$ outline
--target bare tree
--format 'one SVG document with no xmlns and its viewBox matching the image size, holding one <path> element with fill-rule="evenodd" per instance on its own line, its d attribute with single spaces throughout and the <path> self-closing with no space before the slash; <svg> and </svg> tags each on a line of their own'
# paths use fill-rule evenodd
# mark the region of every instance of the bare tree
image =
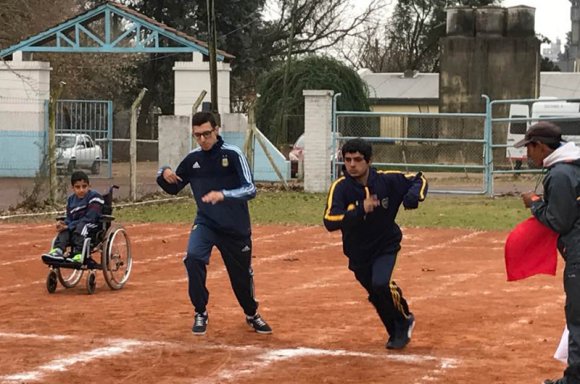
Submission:
<svg viewBox="0 0 580 384">
<path fill-rule="evenodd" d="M 438 70 L 439 60 L 438 41 L 445 35 L 446 27 L 446 7 L 452 5 L 475 6 L 481 6 L 501 3 L 502 0 L 459 0 L 455 1 L 441 0 L 398 0 L 393 13 L 386 23 L 369 25 L 364 36 L 359 36 L 358 42 L 342 52 L 345 57 L 351 57 L 350 63 L 358 68 L 368 68 L 376 72 L 401 72 L 407 70 L 415 70 L 430 72 Z"/>
<path fill-rule="evenodd" d="M 282 58 L 289 50 L 291 43 L 293 55 L 302 55 L 312 53 L 331 48 L 346 38 L 360 33 L 360 27 L 380 8 L 378 0 L 374 0 L 361 12 L 353 15 L 352 4 L 347 0 L 276 0 L 278 18 L 265 24 L 264 31 L 264 39 L 267 44 L 270 57 Z"/>
</svg>

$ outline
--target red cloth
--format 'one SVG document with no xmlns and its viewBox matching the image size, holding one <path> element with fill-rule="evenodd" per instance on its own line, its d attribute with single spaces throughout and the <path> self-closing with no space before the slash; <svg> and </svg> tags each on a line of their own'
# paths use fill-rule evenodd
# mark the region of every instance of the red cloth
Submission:
<svg viewBox="0 0 580 384">
<path fill-rule="evenodd" d="M 523 279 L 538 274 L 546 274 L 555 275 L 557 264 L 557 244 L 558 234 L 539 222 L 534 216 L 518 224 L 509 234 L 505 244 L 505 258 L 507 277 L 508 282 Z"/>
</svg>

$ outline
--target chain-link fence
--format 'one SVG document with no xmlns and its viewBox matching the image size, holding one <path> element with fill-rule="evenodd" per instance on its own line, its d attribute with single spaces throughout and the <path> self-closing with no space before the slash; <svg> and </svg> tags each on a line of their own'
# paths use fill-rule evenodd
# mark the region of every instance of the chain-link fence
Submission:
<svg viewBox="0 0 580 384">
<path fill-rule="evenodd" d="M 437 188 L 431 188 L 434 192 L 484 193 L 485 114 L 447 114 L 352 112 L 338 111 L 336 115 L 336 140 L 335 147 L 339 148 L 344 141 L 356 137 L 361 137 L 369 141 L 373 147 L 373 165 L 380 169 L 393 169 L 408 172 L 424 171 L 429 173 L 432 181 L 436 180 Z"/>
<path fill-rule="evenodd" d="M 514 193 L 534 189 L 539 193 L 541 190 L 542 168 L 528 161 L 526 147 L 515 148 L 514 144 L 523 139 L 529 126 L 539 121 L 550 121 L 557 125 L 561 128 L 564 140 L 571 141 L 580 144 L 580 100 L 568 99 L 528 99 L 524 100 L 502 100 L 490 102 L 490 123 L 491 127 L 490 142 L 491 151 L 490 162 L 490 189 L 495 193 Z"/>
</svg>

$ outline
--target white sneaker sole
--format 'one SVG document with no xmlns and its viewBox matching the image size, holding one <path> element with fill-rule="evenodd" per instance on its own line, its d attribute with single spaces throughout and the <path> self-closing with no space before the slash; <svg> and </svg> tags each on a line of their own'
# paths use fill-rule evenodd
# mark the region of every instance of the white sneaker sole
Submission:
<svg viewBox="0 0 580 384">
<path fill-rule="evenodd" d="M 412 333 L 414 329 L 416 322 L 414 319 L 413 322 L 409 328 L 407 334 L 408 338 L 411 339 L 412 335 Z"/>
</svg>

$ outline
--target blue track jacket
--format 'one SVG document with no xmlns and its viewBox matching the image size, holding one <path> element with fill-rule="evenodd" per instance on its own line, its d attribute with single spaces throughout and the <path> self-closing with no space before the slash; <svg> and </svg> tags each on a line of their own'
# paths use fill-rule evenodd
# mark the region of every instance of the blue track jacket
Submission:
<svg viewBox="0 0 580 384">
<path fill-rule="evenodd" d="M 428 187 L 427 182 L 422 173 L 407 175 L 397 171 L 379 171 L 371 167 L 366 187 L 362 185 L 345 172 L 345 176 L 339 178 L 331 185 L 324 214 L 324 224 L 328 231 L 332 231 L 340 229 L 342 233 L 343 247 L 344 254 L 349 258 L 350 267 L 365 265 L 379 255 L 396 253 L 400 248 L 402 233 L 395 219 L 401 204 L 408 209 L 417 208 L 419 202 L 425 199 Z M 363 200 L 372 195 L 376 195 L 381 204 L 373 212 L 365 214 Z"/>
<path fill-rule="evenodd" d="M 204 151 L 199 147 L 190 152 L 180 163 L 175 172 L 182 180 L 177 184 L 169 184 L 163 179 L 162 174 L 167 167 L 163 167 L 158 171 L 157 184 L 166 192 L 174 195 L 178 193 L 188 184 L 190 185 L 197 205 L 197 213 L 194 223 L 204 225 L 218 232 L 245 237 L 251 235 L 251 229 L 248 205 L 247 201 L 255 197 L 256 190 L 248 163 L 244 155 L 238 147 L 224 143 L 222 137 L 218 135 L 218 142 L 208 151 Z M 201 198 L 210 191 L 220 191 L 224 194 L 225 200 L 214 205 L 202 202 Z"/>
<path fill-rule="evenodd" d="M 97 192 L 93 190 L 89 190 L 85 196 L 80 200 L 75 194 L 71 194 L 67 199 L 66 214 L 65 222 L 71 231 L 77 230 L 81 231 L 86 224 L 97 224 L 100 218 L 104 201 L 103 197 Z"/>
</svg>

